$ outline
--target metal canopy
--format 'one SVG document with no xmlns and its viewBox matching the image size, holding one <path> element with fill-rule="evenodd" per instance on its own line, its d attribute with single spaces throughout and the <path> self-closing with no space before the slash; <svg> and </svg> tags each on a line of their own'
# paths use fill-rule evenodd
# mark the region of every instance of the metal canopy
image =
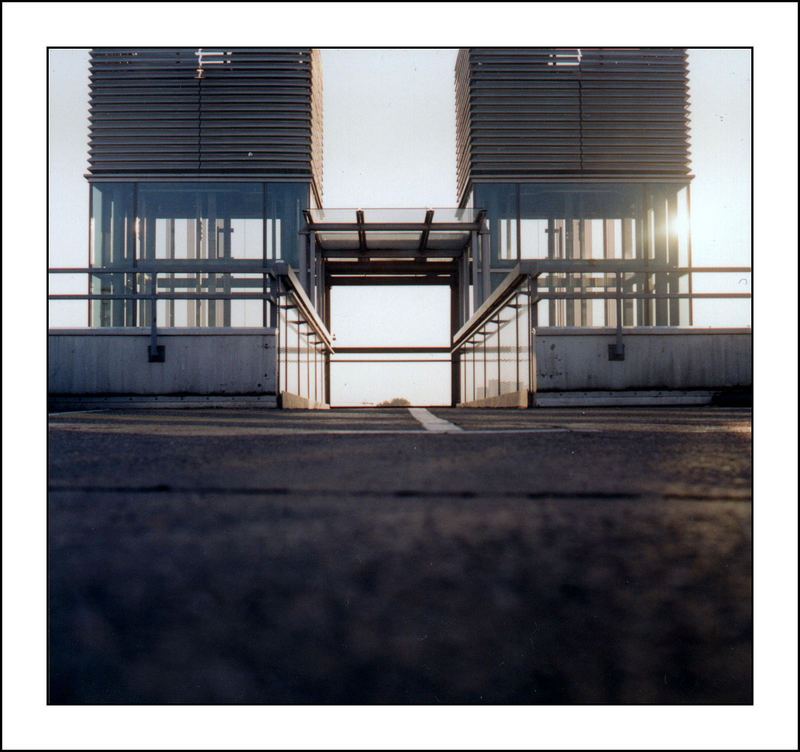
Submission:
<svg viewBox="0 0 800 752">
<path fill-rule="evenodd" d="M 308 231 L 314 234 L 315 248 L 329 259 L 366 258 L 457 258 L 471 242 L 471 232 L 479 231 L 486 211 L 467 208 L 386 209 L 308 209 L 304 211 Z"/>
</svg>

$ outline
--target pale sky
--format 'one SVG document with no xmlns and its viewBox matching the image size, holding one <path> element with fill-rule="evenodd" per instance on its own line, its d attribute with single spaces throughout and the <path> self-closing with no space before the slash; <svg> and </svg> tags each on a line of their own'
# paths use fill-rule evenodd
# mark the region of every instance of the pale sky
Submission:
<svg viewBox="0 0 800 752">
<path fill-rule="evenodd" d="M 323 49 L 322 54 L 324 110 L 324 206 L 329 207 L 429 207 L 457 205 L 454 72 L 457 49 Z M 690 50 L 689 61 L 691 109 L 692 199 L 693 263 L 697 266 L 750 266 L 750 122 L 751 100 L 750 50 Z M 88 50 L 51 50 L 49 62 L 50 96 L 51 266 L 81 266 L 87 264 L 88 212 L 87 156 L 88 124 Z M 349 288 L 337 291 L 332 308 L 333 330 L 339 344 L 353 346 L 397 338 L 389 329 L 403 319 L 404 344 L 447 345 L 448 296 L 412 288 Z M 442 364 L 429 366 L 377 364 L 373 366 L 334 366 L 332 374 L 333 397 L 339 404 L 381 401 L 399 396 L 429 404 L 449 402 L 449 379 L 440 377 L 447 367 Z M 749 301 L 696 301 L 695 326 L 749 326 Z M 695 290 L 750 292 L 749 275 L 700 278 L 695 276 Z M 84 326 L 84 302 L 51 303 L 52 326 Z M 53 291 L 82 290 L 83 279 L 53 278 Z"/>
</svg>

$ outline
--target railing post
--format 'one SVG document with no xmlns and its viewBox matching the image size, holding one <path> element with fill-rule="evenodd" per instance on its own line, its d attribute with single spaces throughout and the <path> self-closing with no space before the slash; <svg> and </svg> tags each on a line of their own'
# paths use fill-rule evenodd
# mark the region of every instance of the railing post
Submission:
<svg viewBox="0 0 800 752">
<path fill-rule="evenodd" d="M 483 230 L 480 235 L 481 259 L 481 303 L 489 297 L 492 291 L 491 280 L 491 245 L 490 234 L 488 230 Z"/>
<path fill-rule="evenodd" d="M 533 322 L 537 320 L 534 307 L 538 304 L 534 301 L 534 285 L 532 275 L 528 275 L 527 280 L 528 316 L 528 350 L 529 354 L 528 361 L 529 366 L 528 381 L 528 407 L 534 407 L 536 404 L 536 396 L 537 386 L 536 379 L 537 378 L 535 341 L 536 331 Z"/>
<path fill-rule="evenodd" d="M 624 346 L 622 342 L 622 272 L 617 270 L 616 275 L 616 339 L 615 344 L 609 346 L 609 360 L 616 361 L 624 360 Z"/>
<path fill-rule="evenodd" d="M 150 343 L 148 350 L 148 358 L 149 362 L 165 362 L 165 347 L 157 345 L 157 272 L 153 271 L 151 279 L 151 320 Z"/>
</svg>

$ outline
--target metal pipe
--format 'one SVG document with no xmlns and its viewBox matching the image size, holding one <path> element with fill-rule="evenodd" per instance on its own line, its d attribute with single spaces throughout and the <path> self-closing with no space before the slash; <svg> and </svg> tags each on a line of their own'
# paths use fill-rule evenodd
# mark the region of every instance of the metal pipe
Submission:
<svg viewBox="0 0 800 752">
<path fill-rule="evenodd" d="M 151 360 L 158 358 L 159 353 L 158 349 L 157 332 L 157 273 L 153 273 L 151 280 L 151 322 L 150 345 L 149 351 Z"/>
<path fill-rule="evenodd" d="M 622 274 L 618 271 L 616 276 L 617 284 L 616 313 L 617 347 L 617 351 L 621 353 L 622 347 L 622 328 L 623 324 L 622 317 Z"/>
</svg>

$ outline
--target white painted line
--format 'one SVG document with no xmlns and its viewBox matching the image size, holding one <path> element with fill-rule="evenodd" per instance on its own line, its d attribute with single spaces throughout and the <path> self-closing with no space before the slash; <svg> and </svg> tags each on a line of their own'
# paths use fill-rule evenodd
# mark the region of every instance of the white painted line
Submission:
<svg viewBox="0 0 800 752">
<path fill-rule="evenodd" d="M 408 408 L 411 415 L 428 431 L 436 433 L 448 433 L 463 432 L 462 428 L 446 420 L 437 417 L 428 410 L 424 408 Z"/>
</svg>

